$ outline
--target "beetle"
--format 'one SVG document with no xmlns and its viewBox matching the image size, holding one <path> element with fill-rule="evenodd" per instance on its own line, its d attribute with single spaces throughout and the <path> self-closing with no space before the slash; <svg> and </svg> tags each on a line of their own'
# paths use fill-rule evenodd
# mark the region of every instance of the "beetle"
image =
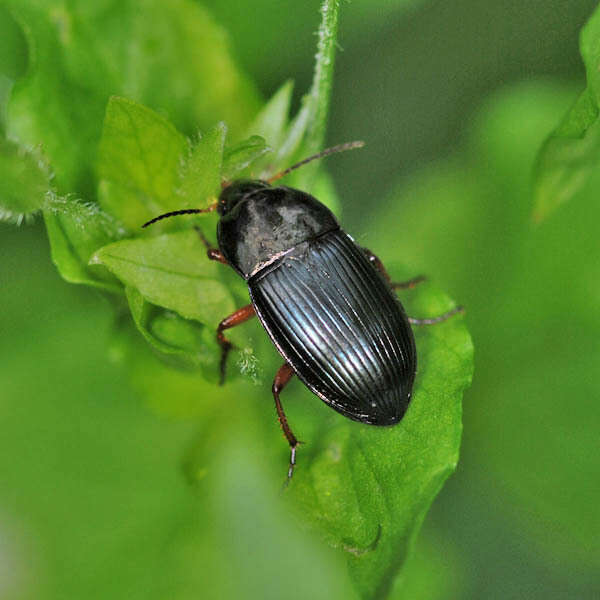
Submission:
<svg viewBox="0 0 600 600">
<path fill-rule="evenodd" d="M 416 347 L 411 325 L 438 323 L 461 311 L 461 306 L 432 319 L 408 318 L 394 290 L 412 287 L 425 278 L 419 277 L 405 282 L 393 283 L 379 258 L 369 250 L 361 247 L 340 226 L 332 212 L 313 196 L 300 190 L 272 183 L 303 164 L 326 155 L 361 146 L 363 142 L 351 142 L 324 150 L 265 180 L 241 179 L 224 185 L 217 201 L 205 209 L 184 209 L 163 214 L 145 223 L 144 227 L 168 217 L 216 211 L 220 214 L 217 229 L 218 248 L 213 248 L 201 233 L 208 257 L 231 267 L 247 282 L 251 302 L 222 320 L 217 328 L 216 337 L 221 348 L 220 383 L 224 383 L 227 357 L 233 346 L 223 332 L 257 316 L 284 361 L 274 378 L 272 390 L 279 422 L 290 447 L 288 479 L 292 478 L 299 441 L 289 426 L 279 395 L 294 374 L 325 403 L 346 417 L 368 425 L 389 426 L 398 423 L 405 414 L 411 398 L 417 363 Z"/>
</svg>

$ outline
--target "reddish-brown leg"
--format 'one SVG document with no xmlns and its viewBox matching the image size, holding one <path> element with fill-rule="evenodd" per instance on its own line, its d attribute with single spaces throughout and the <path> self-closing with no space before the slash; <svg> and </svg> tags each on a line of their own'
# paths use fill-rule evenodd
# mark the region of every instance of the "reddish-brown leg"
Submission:
<svg viewBox="0 0 600 600">
<path fill-rule="evenodd" d="M 221 321 L 218 326 L 216 336 L 222 351 L 220 365 L 220 385 L 224 384 L 227 357 L 233 345 L 223 334 L 224 330 L 229 329 L 243 323 L 256 315 L 254 305 L 250 304 L 239 309 L 232 314 Z"/>
<path fill-rule="evenodd" d="M 290 446 L 291 452 L 288 473 L 288 481 L 292 477 L 294 467 L 296 463 L 296 449 L 299 443 L 289 426 L 279 396 L 280 393 L 290 380 L 294 374 L 294 372 L 288 363 L 284 363 L 280 368 L 276 374 L 273 382 L 272 389 L 279 422 L 283 432 Z"/>
<path fill-rule="evenodd" d="M 412 288 L 427 279 L 423 276 L 418 276 L 410 280 L 403 282 L 392 282 L 388 273 L 380 259 L 368 249 L 362 248 L 371 263 L 385 278 L 393 289 L 402 289 Z M 458 313 L 463 313 L 465 308 L 459 306 L 437 317 L 431 318 L 419 319 L 408 317 L 409 322 L 414 325 L 432 325 L 444 321 L 449 318 Z"/>
<path fill-rule="evenodd" d="M 362 248 L 371 263 L 385 278 L 393 289 L 407 289 L 415 287 L 418 284 L 426 280 L 426 277 L 421 275 L 404 282 L 392 282 L 390 277 L 385 267 L 377 255 L 376 255 L 367 248 Z"/>
<path fill-rule="evenodd" d="M 207 250 L 207 255 L 210 260 L 214 260 L 222 263 L 223 264 L 229 264 L 228 262 L 221 252 L 217 249 L 212 247 L 209 242 L 204 235 L 202 231 L 199 227 L 195 227 L 196 230 L 201 240 L 205 246 Z"/>
<path fill-rule="evenodd" d="M 229 352 L 233 348 L 233 344 L 223 335 L 223 331 L 236 326 L 248 320 L 256 314 L 253 305 L 250 304 L 239 309 L 235 312 L 221 321 L 218 326 L 216 336 L 222 351 L 220 363 L 220 385 L 223 385 L 225 379 L 226 363 Z M 207 255 L 210 260 L 214 260 L 222 263 L 228 265 L 228 261 L 218 249 L 212 247 L 200 228 L 195 226 L 195 228 L 200 238 L 207 250 Z"/>
</svg>

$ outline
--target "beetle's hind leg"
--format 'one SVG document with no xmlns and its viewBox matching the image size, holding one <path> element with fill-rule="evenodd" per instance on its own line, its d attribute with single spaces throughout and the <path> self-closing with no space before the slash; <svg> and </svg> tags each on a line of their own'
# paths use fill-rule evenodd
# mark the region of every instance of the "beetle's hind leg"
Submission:
<svg viewBox="0 0 600 600">
<path fill-rule="evenodd" d="M 392 282 L 391 278 L 379 257 L 367 248 L 362 248 L 369 261 L 383 276 L 393 289 L 410 289 L 414 287 L 418 284 L 426 280 L 425 276 L 421 275 L 403 282 Z"/>
<path fill-rule="evenodd" d="M 224 336 L 223 331 L 231 328 L 243 323 L 256 315 L 253 304 L 249 304 L 239 309 L 232 314 L 221 321 L 218 326 L 216 336 L 221 349 L 220 372 L 220 380 L 219 384 L 223 385 L 225 379 L 226 365 L 228 354 L 234 345 Z"/>
<path fill-rule="evenodd" d="M 393 289 L 409 289 L 426 280 L 426 277 L 421 275 L 407 281 L 401 282 L 392 282 L 390 276 L 379 258 L 367 248 L 362 248 L 371 263 L 384 277 Z M 414 325 L 430 325 L 442 322 L 456 314 L 465 312 L 463 306 L 459 306 L 437 317 L 420 319 L 408 317 L 409 322 Z"/>
<path fill-rule="evenodd" d="M 272 390 L 279 422 L 283 432 L 290 446 L 291 453 L 286 484 L 291 479 L 296 462 L 296 449 L 299 443 L 288 424 L 280 399 L 279 394 L 291 379 L 294 374 L 293 370 L 289 364 L 284 363 L 277 372 L 273 381 Z"/>
<path fill-rule="evenodd" d="M 464 307 L 459 306 L 443 314 L 436 317 L 430 318 L 419 319 L 411 317 L 407 317 L 410 324 L 417 325 L 431 325 L 439 323 L 444 321 L 450 318 L 456 314 L 464 313 Z"/>
<path fill-rule="evenodd" d="M 391 287 L 394 289 L 411 289 L 420 283 L 426 281 L 426 277 L 422 275 L 416 277 L 406 281 L 402 282 L 390 282 Z"/>
</svg>

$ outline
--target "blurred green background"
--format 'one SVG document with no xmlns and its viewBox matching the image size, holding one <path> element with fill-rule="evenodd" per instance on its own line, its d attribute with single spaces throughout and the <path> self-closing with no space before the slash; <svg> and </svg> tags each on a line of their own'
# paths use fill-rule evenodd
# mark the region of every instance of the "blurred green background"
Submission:
<svg viewBox="0 0 600 600">
<path fill-rule="evenodd" d="M 600 176 L 593 178 L 577 197 L 535 228 L 531 222 L 531 172 L 538 148 L 586 84 L 577 45 L 578 32 L 597 3 L 585 0 L 412 2 L 355 0 L 342 6 L 328 142 L 366 139 L 367 149 L 331 159 L 327 165 L 343 203 L 342 223 L 360 241 L 386 259 L 400 260 L 414 274 L 425 273 L 465 307 L 476 350 L 475 382 L 464 398 L 464 431 L 460 464 L 429 512 L 415 551 L 397 581 L 391 597 L 418 599 L 477 598 L 600 598 L 600 343 L 600 202 Z M 202 510 L 190 499 L 182 476 L 197 450 L 198 424 L 176 400 L 179 379 L 173 381 L 173 402 L 148 408 L 141 400 L 135 369 L 125 365 L 108 303 L 92 291 L 63 283 L 50 261 L 44 228 L 38 223 L 18 228 L 1 224 L 0 414 L 0 598 L 196 598 L 200 581 L 206 598 L 353 597 L 344 565 L 286 519 L 286 515 L 256 483 L 262 480 L 261 451 L 236 438 L 227 448 L 208 494 L 197 495 L 215 522 L 199 526 Z M 228 31 L 235 56 L 266 99 L 287 79 L 294 79 L 296 107 L 311 78 L 319 2 L 220 2 L 203 2 Z M 245 399 L 269 394 L 240 381 L 219 394 L 224 412 L 208 415 L 195 406 L 204 433 L 223 426 L 224 417 L 241 424 L 251 409 Z M 10 55 L 0 94 L 25 66 L 27 57 Z M 265 437 L 275 435 L 270 398 L 264 400 Z M 198 397 L 215 392 L 207 383 L 198 385 Z M 259 573 L 262 558 L 272 564 L 272 573 Z"/>
</svg>

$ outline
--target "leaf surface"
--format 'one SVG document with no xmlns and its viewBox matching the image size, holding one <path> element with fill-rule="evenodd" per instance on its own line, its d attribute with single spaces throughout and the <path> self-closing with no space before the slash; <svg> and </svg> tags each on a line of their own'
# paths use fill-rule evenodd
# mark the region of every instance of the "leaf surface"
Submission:
<svg viewBox="0 0 600 600">
<path fill-rule="evenodd" d="M 94 252 L 99 248 L 124 236 L 125 232 L 119 222 L 93 204 L 79 201 L 69 197 L 65 198 L 53 196 L 46 203 L 43 213 L 51 249 L 52 259 L 64 279 L 72 283 L 80 283 L 102 288 L 111 291 L 121 291 L 121 287 L 116 279 L 101 265 L 90 265 L 89 261 Z"/>
<path fill-rule="evenodd" d="M 4 220 L 19 221 L 42 208 L 44 204 L 46 194 L 50 189 L 50 179 L 47 167 L 40 159 L 7 139 L 0 137 L 0 219 Z"/>
<path fill-rule="evenodd" d="M 412 401 L 406 416 L 398 425 L 390 428 L 367 426 L 338 417 L 325 407 L 310 425 L 304 422 L 296 435 L 311 442 L 299 452 L 300 467 L 288 493 L 299 503 L 301 513 L 310 526 L 346 555 L 351 576 L 363 598 L 384 598 L 410 550 L 427 510 L 446 479 L 456 467 L 462 430 L 461 407 L 462 393 L 471 381 L 473 348 L 463 318 L 459 316 L 433 327 L 421 327 L 416 332 L 419 368 Z M 430 315 L 443 313 L 451 307 L 447 298 L 426 284 L 422 289 L 412 293 L 409 306 L 411 314 Z"/>
<path fill-rule="evenodd" d="M 105 265 L 125 284 L 137 288 L 143 297 L 150 302 L 176 312 L 185 318 L 197 320 L 215 329 L 223 316 L 233 312 L 234 304 L 231 295 L 219 280 L 218 265 L 207 259 L 206 252 L 195 231 L 185 231 L 144 239 L 123 240 L 106 246 L 97 251 L 91 259 L 92 263 Z"/>
<path fill-rule="evenodd" d="M 585 66 L 587 78 L 587 88 L 582 93 L 556 129 L 548 138 L 540 150 L 535 168 L 535 181 L 533 218 L 537 223 L 543 220 L 561 205 L 579 194 L 585 187 L 590 178 L 596 171 L 600 162 L 600 121 L 599 116 L 600 88 L 600 8 L 599 6 L 580 33 L 580 51 Z"/>
<path fill-rule="evenodd" d="M 120 219 L 132 230 L 139 230 L 144 222 L 161 213 L 181 208 L 175 193 L 179 180 L 179 173 L 187 148 L 187 141 L 168 120 L 146 107 L 125 98 L 112 97 L 108 104 L 99 148 L 98 171 L 101 182 L 99 199 L 102 206 Z"/>
</svg>

